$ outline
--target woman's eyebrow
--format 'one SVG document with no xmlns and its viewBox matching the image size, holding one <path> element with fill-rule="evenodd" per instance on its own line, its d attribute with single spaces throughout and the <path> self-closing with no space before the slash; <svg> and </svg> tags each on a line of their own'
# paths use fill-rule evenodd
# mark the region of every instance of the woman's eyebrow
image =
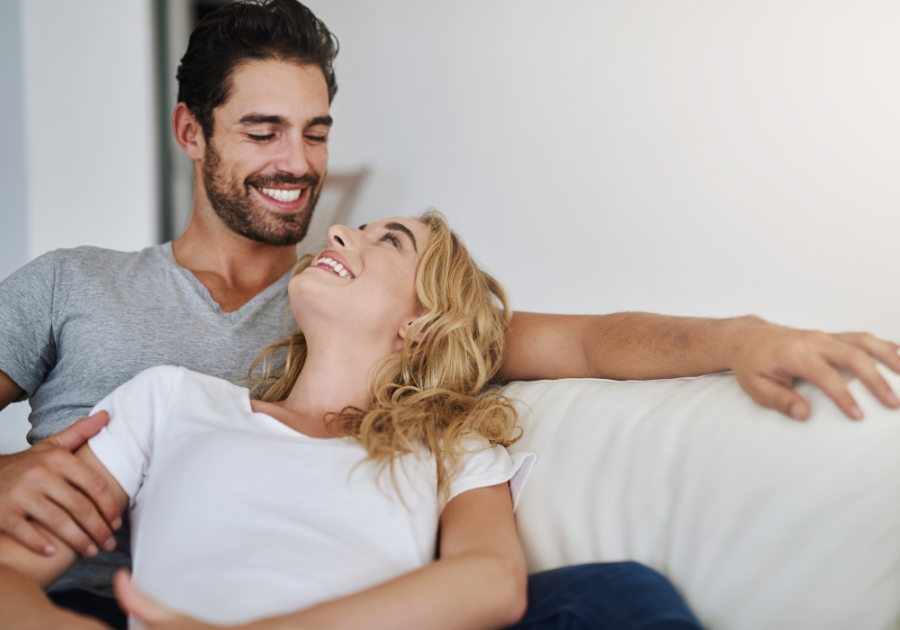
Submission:
<svg viewBox="0 0 900 630">
<path fill-rule="evenodd" d="M 400 223 L 396 222 L 392 222 L 385 225 L 387 229 L 397 230 L 402 232 L 408 236 L 412 243 L 414 250 L 417 254 L 417 247 L 416 240 L 413 234 L 407 227 Z"/>
</svg>

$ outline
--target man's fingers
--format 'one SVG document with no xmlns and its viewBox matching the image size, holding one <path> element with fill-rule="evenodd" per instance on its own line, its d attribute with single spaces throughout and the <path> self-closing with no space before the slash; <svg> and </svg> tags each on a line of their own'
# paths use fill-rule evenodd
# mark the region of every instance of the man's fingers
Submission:
<svg viewBox="0 0 900 630">
<path fill-rule="evenodd" d="M 869 354 L 865 351 L 845 344 L 840 350 L 831 353 L 827 358 L 834 364 L 853 372 L 874 395 L 886 406 L 890 408 L 900 407 L 900 402 L 888 383 L 878 370 Z"/>
<path fill-rule="evenodd" d="M 764 376 L 754 376 L 744 388 L 756 402 L 764 406 L 772 408 L 795 420 L 806 420 L 809 415 L 809 406 L 803 398 L 789 387 Z"/>
<path fill-rule="evenodd" d="M 822 359 L 817 359 L 815 366 L 808 369 L 805 373 L 800 375 L 820 389 L 850 418 L 854 420 L 861 420 L 863 416 L 862 412 L 847 388 L 844 380 L 839 371 Z"/>
<path fill-rule="evenodd" d="M 897 373 L 900 373 L 900 344 L 880 339 L 868 333 L 843 333 L 835 336 L 846 343 L 860 348 L 865 351 L 874 358 Z"/>
<path fill-rule="evenodd" d="M 69 513 L 42 495 L 38 501 L 23 500 L 22 504 L 32 520 L 39 522 L 84 557 L 91 557 L 97 555 L 99 547 L 79 527 Z"/>
<path fill-rule="evenodd" d="M 8 514 L 6 519 L 0 523 L 0 530 L 7 534 L 35 553 L 49 556 L 56 552 L 56 548 L 47 537 L 41 534 L 36 527 L 23 516 L 16 514 Z"/>
<path fill-rule="evenodd" d="M 68 451 L 72 452 L 82 445 L 89 439 L 98 433 L 109 422 L 109 414 L 105 411 L 101 411 L 91 416 L 80 419 L 66 429 L 47 439 L 47 441 Z"/>
<path fill-rule="evenodd" d="M 115 542 L 106 520 L 93 501 L 72 484 L 91 486 L 94 494 L 102 494 L 99 490 L 105 487 L 105 481 L 72 454 L 52 446 L 50 451 L 43 454 L 42 465 L 34 464 L 21 472 L 18 484 L 11 488 L 6 498 L 14 507 L 15 513 L 28 516 L 40 523 L 83 555 L 92 555 L 91 547 L 109 549 L 114 548 Z M 117 508 L 113 500 L 113 509 Z M 92 479 L 95 474 L 99 479 Z"/>
<path fill-rule="evenodd" d="M 60 509 L 66 517 L 62 519 L 51 508 L 51 512 L 58 519 L 53 523 L 45 521 L 40 515 L 32 512 L 34 518 L 40 521 L 50 530 L 69 544 L 83 555 L 92 555 L 91 548 L 100 548 L 110 551 L 115 548 L 115 539 L 106 521 L 93 502 L 66 482 L 58 482 L 44 489 L 47 503 Z M 39 506 L 31 506 L 32 511 Z"/>
<path fill-rule="evenodd" d="M 70 456 L 72 461 L 70 465 L 61 471 L 66 481 L 82 491 L 90 501 L 83 503 L 79 500 L 82 494 L 70 487 L 71 493 L 66 494 L 68 501 L 62 497 L 54 499 L 69 510 L 100 545 L 104 544 L 107 536 L 112 537 L 107 524 L 117 530 L 121 524 L 121 513 L 112 492 L 104 478 L 77 457 Z M 95 515 L 103 522 L 101 527 L 96 526 L 93 521 Z M 86 518 L 92 519 L 90 522 L 81 520 L 81 514 L 85 514 Z M 95 534 L 105 537 L 98 540 Z"/>
</svg>

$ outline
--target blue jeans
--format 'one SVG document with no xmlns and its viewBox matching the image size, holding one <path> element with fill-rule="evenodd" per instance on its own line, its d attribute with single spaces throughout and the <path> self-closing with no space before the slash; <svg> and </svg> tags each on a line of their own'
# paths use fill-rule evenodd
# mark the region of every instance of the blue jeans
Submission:
<svg viewBox="0 0 900 630">
<path fill-rule="evenodd" d="M 655 570 L 635 562 L 619 562 L 578 565 L 535 574 L 529 577 L 528 593 L 529 603 L 524 619 L 507 630 L 703 630 L 701 626 L 669 581 Z"/>
</svg>

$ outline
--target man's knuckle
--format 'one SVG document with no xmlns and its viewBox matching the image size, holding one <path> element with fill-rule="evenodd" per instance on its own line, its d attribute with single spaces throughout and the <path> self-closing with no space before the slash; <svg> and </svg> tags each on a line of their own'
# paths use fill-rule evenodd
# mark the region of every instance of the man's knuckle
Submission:
<svg viewBox="0 0 900 630">
<path fill-rule="evenodd" d="M 94 477 L 88 482 L 87 489 L 90 494 L 96 495 L 105 494 L 108 490 L 108 485 L 106 481 L 101 477 Z"/>
<path fill-rule="evenodd" d="M 55 467 L 60 467 L 68 463 L 71 454 L 59 448 L 53 448 L 55 449 L 48 450 L 45 456 L 46 460 Z"/>
<path fill-rule="evenodd" d="M 832 341 L 832 337 L 828 334 L 822 331 L 818 330 L 809 331 L 807 338 L 810 343 L 815 346 L 821 346 L 826 344 Z"/>
<path fill-rule="evenodd" d="M 42 465 L 36 463 L 32 463 L 23 469 L 21 477 L 27 484 L 43 485 L 49 480 L 49 474 L 46 468 Z"/>
<path fill-rule="evenodd" d="M 77 520 L 83 520 L 88 517 L 93 513 L 92 504 L 84 498 L 76 498 L 70 508 L 73 515 L 79 519 Z"/>
<path fill-rule="evenodd" d="M 32 526 L 23 519 L 13 524 L 8 531 L 11 536 L 21 541 L 30 539 L 34 534 Z"/>
</svg>

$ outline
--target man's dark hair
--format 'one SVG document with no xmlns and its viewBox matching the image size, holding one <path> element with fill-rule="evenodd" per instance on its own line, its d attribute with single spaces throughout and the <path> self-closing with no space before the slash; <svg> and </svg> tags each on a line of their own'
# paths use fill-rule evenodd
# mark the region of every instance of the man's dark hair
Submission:
<svg viewBox="0 0 900 630">
<path fill-rule="evenodd" d="M 233 72 L 239 65 L 248 61 L 271 59 L 318 65 L 324 74 L 330 103 L 338 90 L 332 63 L 338 52 L 338 40 L 309 9 L 295 0 L 246 0 L 227 4 L 207 15 L 198 23 L 191 35 L 186 53 L 182 58 L 177 73 L 179 102 L 184 102 L 200 124 L 207 139 L 211 138 L 214 126 L 213 110 L 227 101 L 231 93 Z"/>
</svg>

